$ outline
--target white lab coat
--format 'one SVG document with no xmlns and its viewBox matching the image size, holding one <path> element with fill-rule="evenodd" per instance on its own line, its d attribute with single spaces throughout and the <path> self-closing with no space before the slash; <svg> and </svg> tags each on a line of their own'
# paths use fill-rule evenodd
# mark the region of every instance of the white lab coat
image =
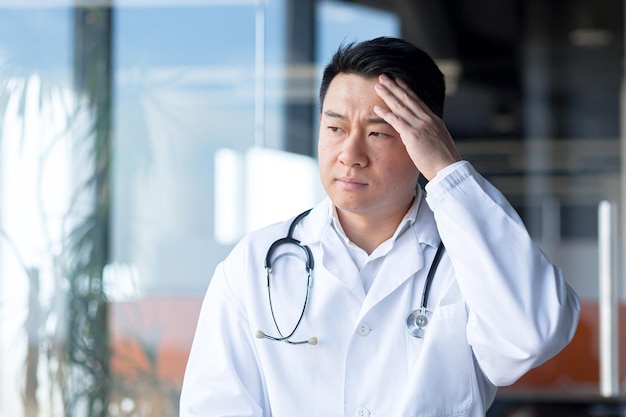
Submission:
<svg viewBox="0 0 626 417">
<path fill-rule="evenodd" d="M 413 225 L 395 241 L 367 295 L 363 289 L 358 271 L 329 221 L 330 200 L 323 200 L 296 228 L 295 237 L 311 248 L 315 260 L 309 303 L 301 324 L 292 340 L 320 339 L 318 345 L 293 345 L 254 337 L 258 330 L 277 336 L 269 308 L 263 259 L 272 242 L 286 235 L 291 220 L 262 229 L 245 237 L 217 268 L 204 300 L 186 371 L 180 403 L 180 417 L 255 416 L 292 417 L 370 416 L 381 417 L 435 416 L 483 416 L 495 397 L 496 386 L 510 384 L 560 351 L 572 339 L 579 317 L 579 300 L 560 273 L 531 240 L 518 216 L 499 192 L 466 162 L 428 184 L 425 201 L 421 192 L 417 218 Z M 271 280 L 274 310 L 283 335 L 291 331 L 302 309 L 306 278 L 304 264 L 290 255 L 276 262 Z M 419 307 L 425 278 L 440 238 L 446 247 L 428 298 L 428 308 L 434 312 L 423 339 L 413 338 L 404 328 L 407 315 Z"/>
</svg>

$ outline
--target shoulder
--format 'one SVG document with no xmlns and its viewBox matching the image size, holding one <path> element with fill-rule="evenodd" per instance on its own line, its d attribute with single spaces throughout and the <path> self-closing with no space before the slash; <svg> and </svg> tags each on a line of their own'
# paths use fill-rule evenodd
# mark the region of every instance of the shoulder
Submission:
<svg viewBox="0 0 626 417">
<path fill-rule="evenodd" d="M 323 219 L 327 217 L 327 202 L 323 201 L 311 209 L 299 213 L 295 213 L 284 220 L 270 224 L 248 233 L 236 244 L 226 260 L 226 262 L 248 262 L 251 258 L 258 259 L 260 256 L 264 258 L 271 245 L 278 240 L 287 237 L 291 226 L 294 225 L 293 237 L 298 240 L 309 241 L 311 237 L 316 235 L 315 230 L 319 230 L 318 223 L 323 222 Z"/>
<path fill-rule="evenodd" d="M 294 218 L 290 218 L 283 221 L 277 222 L 249 232 L 238 241 L 224 262 L 229 263 L 233 263 L 240 264 L 251 257 L 256 258 L 260 252 L 264 253 L 268 250 L 272 243 L 286 235 L 288 231 L 290 223 Z"/>
</svg>

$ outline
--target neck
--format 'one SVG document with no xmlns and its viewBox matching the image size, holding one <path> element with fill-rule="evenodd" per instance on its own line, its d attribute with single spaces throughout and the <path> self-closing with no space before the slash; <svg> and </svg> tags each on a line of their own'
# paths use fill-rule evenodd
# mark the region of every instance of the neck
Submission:
<svg viewBox="0 0 626 417">
<path fill-rule="evenodd" d="M 370 254 L 381 244 L 388 239 L 392 237 L 411 205 L 409 205 L 406 209 L 393 216 L 387 216 L 376 218 L 369 216 L 337 209 L 337 214 L 342 227 L 350 241 Z"/>
</svg>

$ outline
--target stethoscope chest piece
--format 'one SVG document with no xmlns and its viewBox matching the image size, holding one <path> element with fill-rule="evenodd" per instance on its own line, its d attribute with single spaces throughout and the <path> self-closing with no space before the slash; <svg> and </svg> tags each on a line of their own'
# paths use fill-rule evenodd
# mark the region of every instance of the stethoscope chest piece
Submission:
<svg viewBox="0 0 626 417">
<path fill-rule="evenodd" d="M 421 302 L 419 309 L 412 311 L 406 319 L 406 328 L 409 334 L 417 338 L 424 338 L 424 328 L 427 326 L 433 313 L 426 308 L 428 299 L 429 290 L 436 270 L 444 250 L 443 242 L 440 243 L 427 275 L 423 288 Z"/>
<path fill-rule="evenodd" d="M 408 332 L 414 337 L 419 338 L 423 338 L 425 330 L 424 329 L 427 325 L 429 321 L 430 311 L 423 309 L 415 310 L 410 313 L 406 320 L 406 327 Z"/>
</svg>

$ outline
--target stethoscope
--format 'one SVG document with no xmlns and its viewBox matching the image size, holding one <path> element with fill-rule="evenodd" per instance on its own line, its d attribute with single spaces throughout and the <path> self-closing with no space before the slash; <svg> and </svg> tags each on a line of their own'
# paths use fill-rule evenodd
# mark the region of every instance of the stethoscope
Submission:
<svg viewBox="0 0 626 417">
<path fill-rule="evenodd" d="M 271 336 L 260 330 L 256 330 L 256 338 L 263 338 L 275 341 L 282 341 L 294 345 L 305 344 L 316 345 L 318 341 L 317 337 L 312 337 L 306 340 L 294 341 L 291 338 L 297 330 L 304 316 L 309 297 L 311 282 L 311 276 L 314 265 L 314 260 L 312 252 L 309 247 L 293 237 L 293 233 L 296 226 L 312 209 L 309 209 L 297 216 L 291 223 L 286 237 L 277 240 L 271 244 L 266 255 L 265 262 L 267 285 L 268 300 L 271 314 L 278 336 Z M 300 315 L 292 331 L 287 334 L 283 334 L 278 325 L 274 311 L 271 294 L 270 277 L 272 273 L 272 257 L 277 248 L 284 245 L 293 245 L 299 248 L 303 251 L 305 258 L 305 269 L 307 278 L 305 298 Z M 423 288 L 420 306 L 417 310 L 412 311 L 406 319 L 406 329 L 411 336 L 418 338 L 424 338 L 424 329 L 428 324 L 431 313 L 427 308 L 428 295 L 438 265 L 444 250 L 444 244 L 440 243 L 430 268 Z"/>
</svg>

